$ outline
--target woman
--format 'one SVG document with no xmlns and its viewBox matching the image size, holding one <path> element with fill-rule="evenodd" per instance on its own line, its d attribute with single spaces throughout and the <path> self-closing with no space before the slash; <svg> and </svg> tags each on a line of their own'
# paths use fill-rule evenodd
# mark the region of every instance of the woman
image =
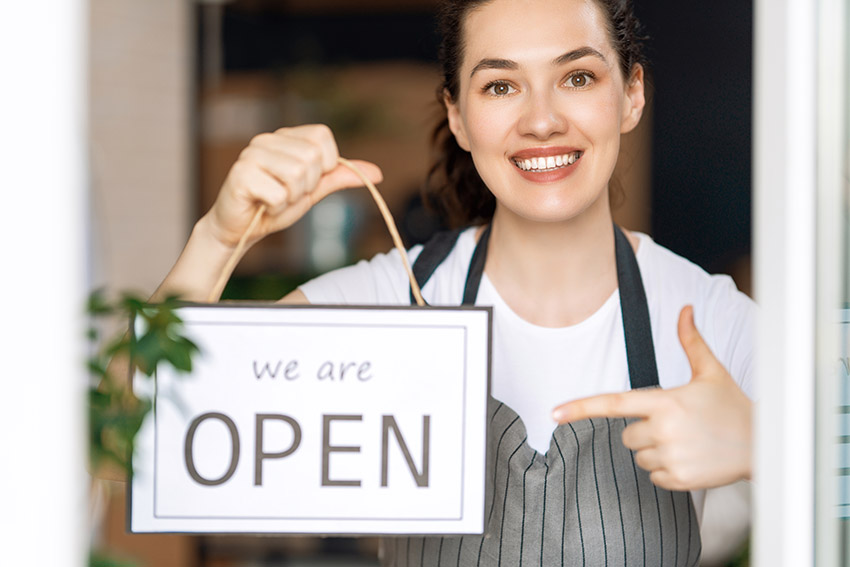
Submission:
<svg viewBox="0 0 850 567">
<path fill-rule="evenodd" d="M 493 391 L 490 425 L 492 497 L 485 536 L 387 539 L 383 561 L 395 565 L 520 565 L 523 561 L 544 565 L 695 565 L 698 561 L 702 489 L 750 477 L 750 402 L 741 389 L 750 393 L 752 304 L 724 277 L 713 277 L 654 243 L 648 236 L 613 228 L 607 189 L 619 150 L 620 136 L 638 125 L 644 106 L 644 74 L 631 6 L 626 0 L 448 0 L 442 10 L 445 123 L 442 160 L 434 169 L 446 178 L 433 197 L 462 223 L 478 225 L 411 252 L 411 258 L 435 267 L 423 290 L 428 303 L 455 305 L 463 301 L 494 306 Z M 338 151 L 331 132 L 324 126 L 301 126 L 255 137 L 233 166 L 212 209 L 197 224 L 183 253 L 160 290 L 204 300 L 260 202 L 268 206 L 253 240 L 292 224 L 320 199 L 334 191 L 362 184 L 354 174 L 337 164 Z M 281 300 L 286 303 L 406 303 L 410 293 L 398 254 L 392 253 L 320 277 Z M 382 179 L 375 164 L 356 162 L 374 183 Z M 664 389 L 628 391 L 659 385 Z M 696 331 L 695 317 L 706 339 Z"/>
</svg>

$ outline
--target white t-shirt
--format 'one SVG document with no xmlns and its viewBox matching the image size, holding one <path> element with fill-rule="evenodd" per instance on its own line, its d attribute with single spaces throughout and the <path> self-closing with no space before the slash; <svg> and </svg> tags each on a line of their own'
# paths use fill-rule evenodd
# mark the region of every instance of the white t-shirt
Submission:
<svg viewBox="0 0 850 567">
<path fill-rule="evenodd" d="M 600 393 L 625 391 L 630 388 L 618 291 L 614 292 L 596 312 L 581 323 L 565 328 L 540 327 L 523 320 L 503 301 L 485 273 L 482 278 L 476 305 L 493 306 L 493 332 L 492 395 L 515 410 L 526 426 L 529 444 L 540 453 L 546 453 L 556 424 L 551 417 L 552 408 L 560 403 Z M 640 242 L 636 255 L 647 297 L 660 384 L 665 389 L 685 384 L 691 377 L 690 365 L 678 340 L 677 327 L 679 313 L 684 306 L 693 304 L 696 325 L 712 351 L 750 398 L 754 398 L 753 361 L 755 304 L 738 290 L 729 276 L 709 275 L 698 266 L 657 244 L 647 235 L 635 232 Z M 301 290 L 312 304 L 409 304 L 409 283 L 398 252 L 394 250 L 357 264 L 328 273 L 301 286 Z M 468 229 L 461 234 L 454 249 L 437 269 L 421 292 L 430 305 L 460 305 L 470 260 L 475 246 L 475 229 Z M 694 491 L 694 503 L 700 516 L 704 493 Z M 423 248 L 417 245 L 408 253 L 412 264 Z"/>
</svg>

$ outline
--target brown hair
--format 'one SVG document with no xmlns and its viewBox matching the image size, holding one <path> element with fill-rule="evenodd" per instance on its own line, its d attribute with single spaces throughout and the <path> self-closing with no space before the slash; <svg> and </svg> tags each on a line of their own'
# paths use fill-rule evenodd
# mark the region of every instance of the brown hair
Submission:
<svg viewBox="0 0 850 567">
<path fill-rule="evenodd" d="M 441 37 L 439 57 L 443 75 L 443 80 L 437 91 L 437 99 L 443 110 L 432 135 L 434 156 L 428 175 L 425 190 L 425 202 L 452 226 L 461 226 L 488 222 L 494 215 L 496 200 L 477 172 L 470 153 L 460 148 L 450 130 L 444 104 L 444 95 L 456 102 L 459 92 L 459 80 L 458 75 L 464 52 L 463 37 L 463 25 L 470 12 L 487 4 L 493 0 L 442 0 L 438 12 L 438 26 Z M 643 40 L 640 25 L 634 14 L 631 0 L 593 0 L 607 17 L 609 37 L 618 56 L 622 76 L 627 80 L 636 64 L 646 65 L 643 53 Z"/>
</svg>

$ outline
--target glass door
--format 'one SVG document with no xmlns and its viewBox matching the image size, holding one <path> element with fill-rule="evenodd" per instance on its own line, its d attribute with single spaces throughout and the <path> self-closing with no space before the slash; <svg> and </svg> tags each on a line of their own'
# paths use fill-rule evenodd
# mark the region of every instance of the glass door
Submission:
<svg viewBox="0 0 850 567">
<path fill-rule="evenodd" d="M 754 189 L 755 294 L 761 306 L 757 362 L 759 389 L 755 423 L 755 458 L 753 564 L 759 567 L 850 566 L 850 360 L 850 305 L 847 252 L 850 233 L 848 218 L 848 141 L 850 105 L 848 98 L 848 0 L 755 0 Z"/>
<path fill-rule="evenodd" d="M 850 197 L 850 162 L 848 138 L 850 134 L 850 90 L 847 86 L 850 45 L 847 40 L 850 11 L 844 0 L 820 0 L 818 8 L 818 97 L 817 174 L 818 216 L 817 318 L 815 508 L 815 565 L 850 565 L 850 292 L 848 253 L 850 249 Z"/>
</svg>

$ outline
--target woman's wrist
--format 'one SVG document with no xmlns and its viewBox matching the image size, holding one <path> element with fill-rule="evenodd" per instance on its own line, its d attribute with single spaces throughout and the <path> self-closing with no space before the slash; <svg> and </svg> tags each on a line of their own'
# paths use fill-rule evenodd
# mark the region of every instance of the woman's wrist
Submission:
<svg viewBox="0 0 850 567">
<path fill-rule="evenodd" d="M 184 248 L 174 266 L 152 298 L 152 301 L 159 301 L 170 295 L 176 295 L 188 301 L 208 301 L 210 293 L 236 247 L 222 241 L 216 234 L 209 217 L 206 215 L 197 221 Z"/>
<path fill-rule="evenodd" d="M 192 239 L 197 240 L 199 244 L 205 248 L 209 248 L 209 251 L 214 254 L 232 254 L 236 247 L 237 243 L 229 241 L 223 234 L 221 230 L 216 228 L 214 220 L 211 216 L 211 212 L 208 212 L 196 222 L 190 236 L 190 243 Z"/>
</svg>

